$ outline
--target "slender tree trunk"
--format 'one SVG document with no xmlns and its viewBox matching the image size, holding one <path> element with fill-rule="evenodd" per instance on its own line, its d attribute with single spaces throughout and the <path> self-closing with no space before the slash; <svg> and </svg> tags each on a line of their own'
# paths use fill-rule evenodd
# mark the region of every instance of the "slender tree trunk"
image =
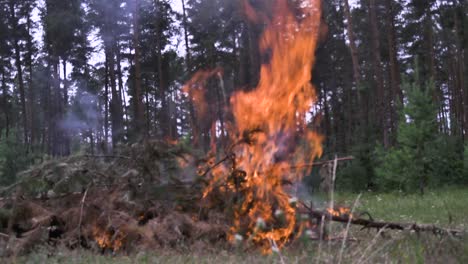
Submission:
<svg viewBox="0 0 468 264">
<path fill-rule="evenodd" d="M 158 12 L 158 18 L 155 22 L 156 24 L 155 26 L 157 34 L 156 39 L 157 55 L 157 72 L 159 80 L 159 91 L 161 103 L 161 118 L 160 122 L 162 134 L 163 138 L 171 138 L 170 119 L 169 106 L 167 96 L 167 90 L 165 78 L 163 68 L 163 60 L 162 49 L 163 51 L 162 43 L 163 33 L 162 35 L 161 20 L 162 12 Z M 154 3 L 156 8 L 159 10 L 160 0 L 155 0 Z"/>
<path fill-rule="evenodd" d="M 350 52 L 352 61 L 353 69 L 353 76 L 355 84 L 356 90 L 356 95 L 357 103 L 360 107 L 357 108 L 355 118 L 351 117 L 350 119 L 355 119 L 357 124 L 362 130 L 367 131 L 368 123 L 367 124 L 368 116 L 368 109 L 365 107 L 363 107 L 363 102 L 367 104 L 362 91 L 361 76 L 361 71 L 359 61 L 359 53 L 358 49 L 356 45 L 356 37 L 354 31 L 354 24 L 353 17 L 350 10 L 349 2 L 348 0 L 344 0 L 344 11 L 345 17 L 347 21 L 347 31 L 349 43 Z"/>
<path fill-rule="evenodd" d="M 135 68 L 134 93 L 134 105 L 135 127 L 135 131 L 138 136 L 146 135 L 146 133 L 143 133 L 144 115 L 144 109 L 142 100 L 141 79 L 140 49 L 139 46 L 140 31 L 139 18 L 139 14 L 140 0 L 135 0 L 135 7 L 133 19 L 134 34 L 133 38 L 135 39 L 133 44 L 135 52 L 134 64 Z"/>
<path fill-rule="evenodd" d="M 21 108 L 22 114 L 21 113 L 23 125 L 23 142 L 28 145 L 28 128 L 27 115 L 26 100 L 24 84 L 22 67 L 20 46 L 18 36 L 19 32 L 18 31 L 18 20 L 16 16 L 15 4 L 14 1 L 10 0 L 9 4 L 10 12 L 10 16 L 11 24 L 13 28 L 13 43 L 14 49 L 15 63 L 17 74 L 17 80 L 20 97 Z"/>
<path fill-rule="evenodd" d="M 443 93 L 438 84 L 437 70 L 435 48 L 434 33 L 433 24 L 434 24 L 430 5 L 428 5 L 426 12 L 425 22 L 427 52 L 429 64 L 429 77 L 430 81 L 434 84 L 433 98 L 434 102 L 438 107 L 438 117 L 440 118 L 443 114 L 443 104 L 444 106 L 443 97 Z M 439 123 L 439 131 L 441 125 Z"/>
<path fill-rule="evenodd" d="M 461 23 L 460 18 L 457 13 L 454 13 L 454 26 L 455 36 L 456 56 L 454 57 L 457 62 L 456 65 L 455 74 L 458 80 L 456 88 L 460 93 L 460 103 L 462 110 L 462 119 L 463 121 L 462 136 L 464 140 L 468 131 L 464 130 L 467 128 L 463 125 L 468 124 L 468 93 L 466 85 L 465 77 L 465 56 L 462 42 L 462 38 L 460 34 Z"/>
<path fill-rule="evenodd" d="M 27 17 L 27 33 L 28 31 L 27 40 L 27 67 L 29 72 L 28 85 L 28 107 L 27 105 L 28 111 L 28 117 L 30 136 L 30 141 L 32 149 L 37 143 L 37 138 L 36 134 L 38 130 L 36 107 L 35 108 L 36 102 L 36 92 L 33 86 L 33 68 L 32 64 L 33 60 L 33 49 L 32 26 L 32 22 L 31 17 L 29 14 Z M 29 9 L 28 14 L 32 13 Z"/>
<path fill-rule="evenodd" d="M 109 114 L 110 110 L 109 103 L 109 65 L 108 58 L 106 55 L 105 64 L 105 88 L 104 99 L 105 103 L 104 124 L 104 135 L 103 150 L 106 154 L 108 152 L 107 150 L 109 135 Z"/>
<path fill-rule="evenodd" d="M 2 69 L 2 84 L 1 84 L 3 96 L 3 110 L 5 117 L 5 134 L 7 140 L 9 136 L 10 126 L 10 109 L 8 105 L 8 92 L 5 75 L 4 69 Z"/>
<path fill-rule="evenodd" d="M 185 56 L 185 60 L 188 73 L 189 71 L 190 73 L 190 68 L 191 64 L 190 59 L 191 61 L 190 47 L 188 35 L 188 29 L 186 11 L 185 0 L 181 0 L 182 4 L 183 25 L 184 33 L 185 49 L 186 53 Z"/>
<path fill-rule="evenodd" d="M 112 99 L 111 97 L 111 102 L 110 106 L 111 114 L 112 140 L 112 146 L 115 147 L 119 143 L 123 142 L 123 122 L 122 107 L 121 98 L 119 93 L 117 89 L 115 69 L 115 44 L 113 40 L 108 46 L 106 55 L 108 58 L 109 66 L 108 64 L 109 70 L 109 74 L 111 93 Z"/>
<path fill-rule="evenodd" d="M 64 57 L 62 61 L 63 69 L 63 100 L 62 119 L 66 113 L 68 109 L 69 100 L 68 91 L 67 69 L 67 61 Z M 66 128 L 62 128 L 63 145 L 62 147 L 63 149 L 62 154 L 66 156 L 70 154 L 71 150 L 70 151 L 71 146 L 69 128 L 64 127 Z"/>
<path fill-rule="evenodd" d="M 52 125 L 52 139 L 51 137 L 52 143 L 52 156 L 59 156 L 62 154 L 61 150 L 62 140 L 63 138 L 59 130 L 59 123 L 62 111 L 62 107 L 61 107 L 63 99 L 60 89 L 59 58 L 53 55 L 52 64 L 52 75 L 53 99 L 52 106 L 53 104 Z"/>
<path fill-rule="evenodd" d="M 192 136 L 192 143 L 195 148 L 199 147 L 200 138 L 199 133 L 199 125 L 195 113 L 194 104 L 192 100 L 193 97 L 189 89 L 189 101 L 188 103 L 190 119 L 190 124 Z M 183 18 L 184 38 L 185 42 L 186 58 L 185 56 L 186 69 L 187 73 L 191 73 L 191 58 L 190 45 L 188 35 L 188 30 L 186 10 L 185 0 L 181 0 L 182 4 Z"/>
<path fill-rule="evenodd" d="M 375 0 L 370 0 L 369 3 L 370 29 L 371 33 L 372 51 L 374 74 L 374 78 L 377 88 L 376 122 L 379 126 L 382 132 L 383 136 L 383 142 L 385 148 L 389 147 L 388 124 L 388 110 L 386 96 L 383 79 L 383 73 L 381 62 L 380 47 L 380 43 L 377 18 L 377 9 L 376 5 Z"/>
<path fill-rule="evenodd" d="M 360 68 L 358 56 L 358 50 L 356 44 L 355 36 L 353 26 L 354 26 L 353 22 L 353 18 L 350 11 L 349 2 L 348 0 L 344 0 L 344 11 L 345 17 L 347 21 L 347 30 L 351 55 L 353 67 L 353 75 L 356 86 L 358 90 L 361 82 Z M 358 98 L 360 98 L 360 94 L 358 91 Z M 357 100 L 360 101 L 360 99 Z"/>
<path fill-rule="evenodd" d="M 397 102 L 401 104 L 403 101 L 403 94 L 400 85 L 401 80 L 400 79 L 399 68 L 397 56 L 397 47 L 395 29 L 395 14 L 393 8 L 393 0 L 385 0 L 386 8 L 387 40 L 388 51 L 389 57 L 390 79 L 390 94 L 389 99 L 393 102 L 393 107 L 390 108 L 391 114 L 391 130 L 396 132 L 397 122 L 397 110 L 396 108 Z"/>
<path fill-rule="evenodd" d="M 128 121 L 128 114 L 126 104 L 125 87 L 123 82 L 123 78 L 122 63 L 121 49 L 120 45 L 118 45 L 117 56 L 117 70 L 118 82 L 120 98 L 122 105 L 122 111 L 123 121 L 124 123 Z"/>
</svg>

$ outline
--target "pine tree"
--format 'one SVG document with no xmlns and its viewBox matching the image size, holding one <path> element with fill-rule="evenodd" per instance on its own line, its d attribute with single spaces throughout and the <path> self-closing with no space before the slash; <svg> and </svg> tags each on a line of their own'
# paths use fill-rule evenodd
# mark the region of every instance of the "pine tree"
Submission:
<svg viewBox="0 0 468 264">
<path fill-rule="evenodd" d="M 397 138 L 397 146 L 385 153 L 377 170 L 378 183 L 381 187 L 397 189 L 408 191 L 418 188 L 422 195 L 428 185 L 436 176 L 432 167 L 433 162 L 437 161 L 438 155 L 433 152 L 438 151 L 437 140 L 439 136 L 438 130 L 437 113 L 437 107 L 432 99 L 432 93 L 434 89 L 434 84 L 430 81 L 423 86 L 421 84 L 419 67 L 416 63 L 412 80 L 405 80 L 403 87 L 407 100 L 401 110 Z"/>
</svg>

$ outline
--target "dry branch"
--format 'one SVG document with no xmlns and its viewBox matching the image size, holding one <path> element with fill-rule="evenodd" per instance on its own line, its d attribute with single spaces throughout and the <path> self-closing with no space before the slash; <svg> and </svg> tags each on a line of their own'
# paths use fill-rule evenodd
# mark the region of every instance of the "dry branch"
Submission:
<svg viewBox="0 0 468 264">
<path fill-rule="evenodd" d="M 379 230 L 383 229 L 402 230 L 412 231 L 419 232 L 430 232 L 441 235 L 446 234 L 451 235 L 455 237 L 462 237 L 465 233 L 465 231 L 456 229 L 450 229 L 439 227 L 433 224 L 402 223 L 397 222 L 377 221 L 372 219 L 354 218 L 347 216 L 339 216 L 333 215 L 328 212 L 324 211 L 315 210 L 309 207 L 302 203 L 306 210 L 302 213 L 308 214 L 311 218 L 320 219 L 328 219 L 332 221 L 344 223 L 349 223 L 355 225 L 363 226 L 363 228 L 375 228 Z"/>
</svg>

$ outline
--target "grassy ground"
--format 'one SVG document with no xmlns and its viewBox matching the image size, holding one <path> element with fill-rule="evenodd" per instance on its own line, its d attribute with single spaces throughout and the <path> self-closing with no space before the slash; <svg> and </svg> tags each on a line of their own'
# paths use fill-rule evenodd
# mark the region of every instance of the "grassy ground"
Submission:
<svg viewBox="0 0 468 264">
<path fill-rule="evenodd" d="M 322 242 L 300 239 L 279 253 L 275 253 L 269 256 L 263 256 L 255 252 L 250 253 L 211 249 L 180 253 L 168 252 L 147 252 L 138 254 L 134 256 L 104 256 L 76 250 L 71 252 L 60 251 L 50 258 L 45 254 L 38 253 L 16 259 L 17 263 L 251 263 L 340 263 L 395 263 L 468 263 L 468 238 L 458 239 L 446 236 L 441 237 L 431 234 L 420 234 L 408 232 L 388 231 L 379 234 L 375 231 L 361 230 L 357 227 L 352 227 L 349 231 L 349 237 L 357 240 L 343 243 L 342 240 L 330 242 Z M 426 223 L 432 223 L 445 227 L 464 229 L 468 229 L 468 189 L 447 189 L 428 192 L 425 196 L 415 195 L 406 195 L 399 193 L 384 194 L 364 193 L 357 204 L 357 211 L 368 211 L 375 219 L 391 221 Z M 352 207 L 358 194 L 337 193 L 335 196 L 336 204 Z M 332 224 L 333 235 L 343 236 L 345 229 L 344 224 Z M 320 199 L 325 200 L 325 196 Z"/>
</svg>

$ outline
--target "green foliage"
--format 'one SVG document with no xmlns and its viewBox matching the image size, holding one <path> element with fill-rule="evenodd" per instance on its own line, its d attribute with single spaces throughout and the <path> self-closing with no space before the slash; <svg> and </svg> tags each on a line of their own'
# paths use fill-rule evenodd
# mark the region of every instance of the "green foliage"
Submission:
<svg viewBox="0 0 468 264">
<path fill-rule="evenodd" d="M 372 157 L 372 153 L 374 146 L 371 144 L 363 142 L 353 148 L 351 152 L 355 159 L 350 162 L 346 163 L 338 169 L 337 174 L 337 182 L 336 182 L 338 190 L 351 191 L 355 191 L 355 192 L 369 189 L 373 189 L 374 185 L 375 177 L 374 169 L 375 163 L 374 159 Z"/>
<path fill-rule="evenodd" d="M 13 135 L 16 134 L 15 131 L 11 131 L 9 138 L 2 138 L 0 141 L 0 186 L 3 186 L 11 184 L 15 182 L 17 173 L 25 169 L 34 162 L 34 154 L 28 154 L 26 147 L 15 139 Z"/>
<path fill-rule="evenodd" d="M 376 170 L 378 188 L 385 190 L 394 190 L 413 191 L 417 189 L 423 192 L 426 186 L 439 186 L 443 184 L 461 183 L 462 178 L 462 162 L 460 144 L 456 139 L 439 133 L 437 119 L 437 107 L 433 102 L 434 83 L 428 81 L 424 87 L 419 85 L 418 66 L 416 65 L 416 73 L 413 81 L 405 80 L 403 87 L 407 100 L 400 112 L 400 118 L 397 137 L 397 145 L 387 151 L 378 146 L 375 152 L 378 163 Z"/>
</svg>

